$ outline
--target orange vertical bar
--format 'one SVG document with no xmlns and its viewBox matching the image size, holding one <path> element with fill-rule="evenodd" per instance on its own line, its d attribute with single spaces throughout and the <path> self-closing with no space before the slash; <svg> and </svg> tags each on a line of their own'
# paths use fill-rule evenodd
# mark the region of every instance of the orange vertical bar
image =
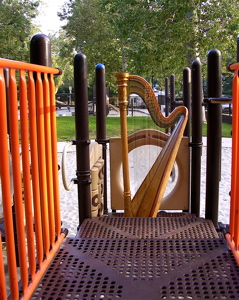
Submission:
<svg viewBox="0 0 239 300">
<path fill-rule="evenodd" d="M 7 299 L 6 284 L 5 275 L 4 266 L 3 255 L 2 248 L 2 244 L 1 231 L 0 233 L 0 298 L 1 300 L 5 300 Z"/>
<path fill-rule="evenodd" d="M 54 212 L 53 191 L 52 166 L 52 153 L 51 144 L 52 140 L 51 133 L 50 110 L 50 102 L 49 87 L 48 74 L 44 73 L 43 87 L 44 111 L 44 119 L 45 139 L 45 143 L 46 161 L 47 187 L 48 201 L 49 223 L 50 241 L 51 245 L 52 245 L 55 239 L 55 221 Z"/>
<path fill-rule="evenodd" d="M 234 164 L 235 156 L 236 142 L 234 139 L 235 133 L 233 129 L 232 136 L 233 136 L 232 141 L 232 156 L 231 175 L 231 194 L 230 213 L 230 233 L 232 237 L 234 237 L 235 231 L 235 189 L 236 181 L 235 183 L 236 165 Z M 237 96 L 237 76 L 235 72 L 233 79 L 233 93 L 232 98 L 233 96 L 233 104 L 236 100 Z M 233 116 L 232 125 L 232 129 L 234 126 L 234 118 Z"/>
<path fill-rule="evenodd" d="M 235 243 L 231 237 L 231 235 L 230 234 L 226 234 L 225 237 L 230 247 L 236 261 L 239 267 L 239 252 L 236 248 Z"/>
<path fill-rule="evenodd" d="M 46 170 L 46 165 L 45 144 L 45 140 L 44 133 L 45 135 L 44 122 L 44 118 L 43 95 L 43 88 L 42 84 L 41 73 L 37 73 L 36 86 L 36 96 L 37 118 L 37 131 L 38 135 L 39 165 L 40 192 L 41 196 L 41 202 L 43 233 L 44 251 L 46 255 L 48 255 L 50 248 L 49 225 L 48 204 L 47 193 Z"/>
<path fill-rule="evenodd" d="M 232 130 L 232 156 L 231 179 L 231 193 L 230 216 L 230 233 L 226 234 L 226 238 L 229 245 L 232 251 L 238 265 L 239 265 L 239 187 L 238 183 L 239 179 L 239 78 L 238 74 L 239 68 L 239 62 L 230 66 L 230 70 L 234 70 L 233 85 L 233 91 L 232 95 L 233 107 Z"/>
<path fill-rule="evenodd" d="M 57 133 L 56 114 L 56 110 L 55 89 L 55 85 L 53 77 L 53 73 L 50 76 L 50 109 L 51 123 L 51 127 L 52 155 L 52 159 L 53 179 L 54 195 L 55 217 L 55 223 L 57 236 L 59 236 L 61 231 L 61 225 L 60 206 L 60 198 L 59 189 L 58 170 L 58 166 L 57 145 Z"/>
<path fill-rule="evenodd" d="M 21 70 L 20 73 L 20 108 L 21 130 L 21 139 L 22 159 L 23 175 L 24 195 L 25 209 L 26 229 L 27 237 L 28 253 L 30 273 L 33 279 L 36 271 L 35 251 L 34 242 L 33 220 L 32 203 L 31 182 L 30 167 L 30 162 L 29 155 L 30 157 L 29 144 L 28 116 L 27 93 L 27 86 L 26 81 L 25 72 Z"/>
<path fill-rule="evenodd" d="M 238 172 L 239 174 L 239 157 L 238 159 L 239 151 L 239 81 L 238 72 L 237 70 L 236 82 L 237 88 L 236 86 L 235 100 L 233 103 L 233 115 L 234 121 L 232 126 L 233 138 L 234 141 L 232 150 L 233 152 L 233 160 L 232 164 L 234 165 L 235 163 L 235 168 L 234 172 L 235 180 L 234 182 L 238 184 L 234 184 L 235 193 L 234 198 L 235 206 L 234 217 L 235 221 L 234 225 L 235 229 L 234 235 L 235 245 L 238 252 L 239 248 L 239 227 L 238 229 L 239 223 L 239 188 L 238 181 L 239 177 Z"/>
<path fill-rule="evenodd" d="M 40 198 L 39 177 L 38 151 L 37 139 L 37 135 L 36 106 L 35 83 L 33 75 L 33 72 L 29 72 L 28 84 L 29 114 L 30 139 L 31 160 L 32 190 L 33 194 L 34 212 L 35 229 L 36 243 L 38 259 L 39 266 L 41 266 L 44 257 L 43 250 L 42 224 L 41 213 L 41 202 Z"/>
<path fill-rule="evenodd" d="M 2 198 L 4 215 L 4 219 L 6 240 L 6 246 L 8 265 L 8 269 L 10 281 L 10 286 L 11 294 L 13 299 L 18 299 L 18 281 L 16 261 L 16 257 L 14 235 L 13 225 L 12 210 L 11 188 L 10 185 L 10 172 L 8 146 L 7 131 L 6 98 L 5 83 L 3 69 L 0 69 L 0 146 L 0 168 L 2 191 Z"/>
<path fill-rule="evenodd" d="M 239 239 L 238 232 L 238 203 L 239 199 L 238 188 L 238 170 L 239 172 L 238 163 L 238 144 L 239 130 L 238 126 L 239 118 L 239 109 L 238 104 L 239 90 L 238 92 L 239 86 L 239 80 L 238 75 L 236 70 L 233 80 L 233 109 L 232 132 L 232 163 L 231 196 L 231 200 L 230 223 L 230 232 L 233 240 L 234 240 L 236 248 L 238 247 L 238 237 Z"/>
<path fill-rule="evenodd" d="M 10 124 L 11 147 L 12 161 L 13 178 L 14 186 L 14 201 L 16 220 L 17 240 L 19 256 L 20 264 L 20 269 L 22 285 L 24 292 L 27 288 L 28 282 L 27 258 L 25 241 L 24 218 L 22 197 L 22 182 L 20 164 L 20 155 L 19 148 L 20 150 L 19 137 L 18 112 L 17 89 L 15 73 L 14 69 L 10 69 L 9 88 L 9 100 L 10 110 L 9 108 Z"/>
</svg>

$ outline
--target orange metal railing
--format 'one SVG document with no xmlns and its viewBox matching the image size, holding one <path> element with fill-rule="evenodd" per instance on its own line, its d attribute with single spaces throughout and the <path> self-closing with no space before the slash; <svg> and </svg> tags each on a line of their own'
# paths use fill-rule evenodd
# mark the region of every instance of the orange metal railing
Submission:
<svg viewBox="0 0 239 300">
<path fill-rule="evenodd" d="M 239 265 L 239 183 L 239 124 L 239 73 L 238 75 L 239 67 L 239 62 L 230 66 L 230 70 L 235 72 L 233 80 L 233 107 L 232 130 L 232 159 L 231 182 L 231 195 L 230 218 L 230 233 L 226 235 L 227 240 L 232 250 L 238 265 Z"/>
<path fill-rule="evenodd" d="M 6 250 L 2 251 L 2 242 L 0 238 L 0 299 L 6 299 L 8 294 L 11 293 L 11 299 L 29 299 L 65 236 L 61 229 L 60 207 L 58 179 L 58 167 L 56 125 L 55 104 L 55 88 L 53 76 L 60 73 L 58 69 L 9 60 L 0 59 L 0 167 L 2 203 L 5 233 Z M 9 69 L 9 78 L 4 77 L 4 68 Z M 7 267 L 4 268 L 4 262 L 3 255 L 7 260 Z M 6 89 L 7 81 L 9 82 L 9 89 Z M 7 285 L 5 278 L 10 277 Z M 12 180 L 10 174 L 12 172 Z"/>
</svg>

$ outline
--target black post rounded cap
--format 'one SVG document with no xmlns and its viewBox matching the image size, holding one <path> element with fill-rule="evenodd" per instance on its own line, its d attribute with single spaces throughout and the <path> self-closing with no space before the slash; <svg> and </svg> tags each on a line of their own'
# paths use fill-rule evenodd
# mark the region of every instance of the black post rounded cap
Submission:
<svg viewBox="0 0 239 300">
<path fill-rule="evenodd" d="M 79 61 L 86 60 L 86 55 L 83 53 L 77 53 L 74 58 L 75 61 Z"/>
<path fill-rule="evenodd" d="M 30 62 L 34 64 L 42 65 L 46 66 L 51 67 L 52 63 L 51 58 L 51 42 L 48 36 L 47 36 L 43 34 L 37 34 L 33 36 L 30 43 Z"/>
<path fill-rule="evenodd" d="M 105 66 L 102 64 L 100 63 L 96 65 L 96 69 L 105 69 Z"/>
</svg>

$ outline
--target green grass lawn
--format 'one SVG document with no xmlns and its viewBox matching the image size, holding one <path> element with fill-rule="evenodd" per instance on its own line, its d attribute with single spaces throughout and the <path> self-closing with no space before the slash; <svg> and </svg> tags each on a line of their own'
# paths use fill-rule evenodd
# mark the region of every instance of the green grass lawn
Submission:
<svg viewBox="0 0 239 300">
<path fill-rule="evenodd" d="M 66 116 L 62 117 L 57 117 L 57 123 L 58 141 L 67 141 L 75 139 L 75 118 L 70 116 Z M 152 128 L 159 129 L 154 123 L 150 117 L 128 117 L 128 133 L 130 134 L 138 130 L 146 128 Z M 120 136 L 120 118 L 116 117 L 106 117 L 106 132 L 107 138 L 113 137 Z M 90 139 L 96 139 L 96 117 L 90 115 L 89 120 L 89 131 Z M 222 123 L 222 137 L 231 137 L 231 124 Z M 203 124 L 203 136 L 206 136 L 207 126 L 206 124 Z"/>
</svg>

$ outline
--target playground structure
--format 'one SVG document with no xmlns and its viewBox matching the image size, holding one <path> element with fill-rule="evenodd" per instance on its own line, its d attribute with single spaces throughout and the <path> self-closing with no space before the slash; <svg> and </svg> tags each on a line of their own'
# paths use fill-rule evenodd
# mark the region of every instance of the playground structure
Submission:
<svg viewBox="0 0 239 300">
<path fill-rule="evenodd" d="M 0 162 L 2 197 L 5 235 L 0 240 L 0 299 L 96 299 L 239 299 L 239 278 L 238 189 L 238 133 L 239 101 L 238 63 L 230 66 L 230 70 L 235 72 L 233 86 L 232 174 L 230 228 L 218 226 L 218 188 L 220 179 L 221 103 L 230 100 L 221 98 L 220 52 L 214 49 L 208 53 L 208 98 L 203 99 L 201 65 L 199 59 L 193 62 L 191 70 L 187 67 L 183 71 L 183 96 L 185 116 L 188 108 L 192 126 L 192 135 L 189 124 L 177 122 L 170 136 L 160 132 L 147 130 L 127 136 L 126 110 L 128 92 L 145 93 L 144 85 L 135 83 L 139 79 L 128 74 L 117 74 L 121 115 L 121 138 L 107 140 L 106 136 L 105 81 L 105 67 L 99 63 L 96 68 L 96 140 L 94 144 L 89 140 L 88 123 L 88 96 L 86 55 L 77 53 L 74 61 L 76 138 L 69 143 L 76 145 L 77 167 L 76 176 L 71 183 L 64 182 L 69 190 L 74 183 L 78 185 L 79 225 L 75 238 L 67 238 L 67 230 L 62 229 L 60 214 L 60 199 L 58 183 L 57 139 L 56 134 L 55 90 L 53 76 L 60 74 L 59 70 L 51 67 L 49 39 L 42 35 L 33 37 L 31 44 L 31 64 L 0 59 L 0 137 L 1 141 Z M 162 175 L 163 189 L 169 177 L 175 158 L 179 169 L 179 181 L 171 195 L 164 200 L 163 195 L 143 198 L 142 203 L 148 207 L 148 200 L 153 200 L 149 214 L 138 217 L 131 204 L 127 157 L 128 151 L 145 144 L 155 144 L 161 148 L 160 170 L 166 170 L 167 176 Z M 206 100 L 208 113 L 206 211 L 205 219 L 199 218 L 200 198 L 200 172 L 202 139 L 201 128 L 201 107 Z M 109 180 L 117 179 L 120 160 L 117 154 L 122 146 L 122 153 L 124 194 L 117 184 L 119 180 L 113 183 L 113 191 L 121 196 L 112 195 L 113 213 L 109 214 L 107 204 L 107 145 L 109 143 L 112 169 Z M 161 210 L 181 209 L 181 213 L 163 212 Z M 7 262 L 3 260 L 3 242 L 6 247 Z M 163 121 L 170 128 L 173 124 L 167 118 Z M 123 207 L 127 216 L 116 212 Z M 157 186 L 154 176 L 150 172 L 151 180 Z M 18 100 L 20 104 L 20 121 L 18 117 Z M 170 155 L 169 148 L 179 151 Z M 127 82 L 131 85 L 138 85 L 127 89 Z M 178 194 L 180 186 L 185 194 Z M 173 207 L 178 201 L 182 207 Z M 64 153 L 66 160 L 68 144 Z M 48 52 L 43 55 L 42 48 Z M 184 138 L 180 130 L 184 130 Z"/>
</svg>

